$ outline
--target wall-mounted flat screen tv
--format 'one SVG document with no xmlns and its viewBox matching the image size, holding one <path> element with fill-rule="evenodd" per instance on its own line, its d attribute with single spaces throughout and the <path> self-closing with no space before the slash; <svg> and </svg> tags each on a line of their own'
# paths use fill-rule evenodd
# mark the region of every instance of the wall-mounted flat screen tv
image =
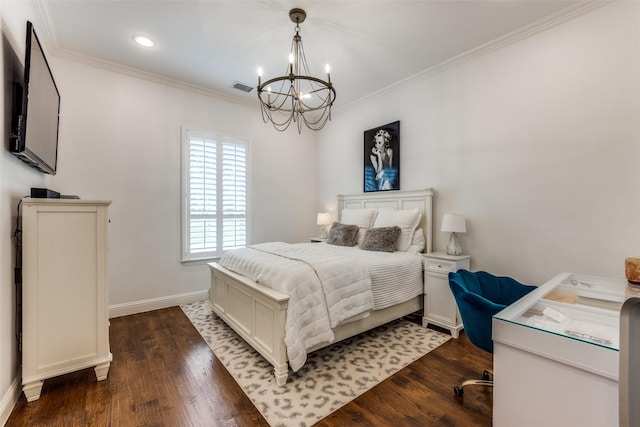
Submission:
<svg viewBox="0 0 640 427">
<path fill-rule="evenodd" d="M 60 96 L 50 68 L 38 38 L 31 22 L 27 22 L 27 31 L 23 82 L 16 90 L 17 97 L 14 110 L 12 137 L 10 143 L 10 151 L 30 165 L 39 169 L 43 172 L 55 175 L 57 168 L 58 136 L 60 103 Z"/>
</svg>

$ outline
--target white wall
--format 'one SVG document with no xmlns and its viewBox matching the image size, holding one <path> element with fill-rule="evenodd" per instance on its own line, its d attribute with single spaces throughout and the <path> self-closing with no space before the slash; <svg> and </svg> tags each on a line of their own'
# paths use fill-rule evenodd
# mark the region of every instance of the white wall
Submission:
<svg viewBox="0 0 640 427">
<path fill-rule="evenodd" d="M 258 109 L 220 101 L 211 97 L 70 61 L 56 58 L 52 65 L 62 97 L 58 174 L 51 181 L 52 188 L 64 194 L 75 194 L 85 199 L 105 199 L 113 201 L 110 210 L 110 302 L 111 307 L 208 290 L 209 271 L 205 264 L 185 265 L 180 264 L 181 172 L 181 126 L 185 125 L 249 139 L 251 180 L 250 221 L 251 242 L 259 242 L 271 240 L 302 241 L 314 230 L 316 187 L 315 142 L 305 134 L 299 135 L 294 129 L 281 134 L 263 123 Z"/>
<path fill-rule="evenodd" d="M 17 216 L 16 211 L 19 200 L 24 196 L 29 195 L 31 187 L 45 187 L 45 178 L 43 174 L 25 164 L 7 151 L 10 129 L 10 105 L 5 104 L 11 100 L 6 98 L 7 90 L 7 80 L 11 80 L 16 72 L 22 74 L 25 48 L 26 24 L 27 19 L 34 21 L 34 13 L 28 2 L 2 2 L 0 4 L 0 31 L 2 35 L 2 44 L 0 48 L 2 63 L 0 70 L 0 80 L 2 84 L 3 101 L 0 105 L 0 133 L 3 147 L 0 151 L 0 331 L 0 425 L 4 424 L 10 413 L 16 400 L 19 381 L 18 374 L 20 364 L 17 341 L 15 337 L 16 290 L 13 273 L 16 260 L 14 242 L 11 238 L 15 229 Z"/>
<path fill-rule="evenodd" d="M 281 134 L 263 123 L 258 109 L 234 104 L 198 93 L 160 84 L 50 55 L 48 57 L 62 99 L 59 140 L 58 173 L 55 177 L 46 176 L 26 165 L 5 150 L 0 150 L 0 217 L 1 253 L 0 280 L 0 415 L 6 418 L 13 407 L 20 383 L 18 352 L 14 337 L 15 293 L 13 282 L 13 249 L 10 237 L 15 226 L 15 209 L 20 198 L 29 194 L 30 188 L 47 186 L 64 194 L 75 194 L 85 199 L 113 200 L 110 210 L 110 287 L 109 302 L 113 316 L 174 304 L 181 299 L 205 295 L 209 285 L 209 273 L 205 264 L 180 264 L 180 244 L 181 126 L 186 125 L 250 139 L 251 192 L 250 197 L 250 238 L 253 243 L 275 240 L 297 242 L 315 234 L 316 168 L 316 142 L 308 131 L 300 135 L 293 129 Z M 26 20 L 33 20 L 37 32 L 40 27 L 28 2 L 2 2 L 2 33 L 15 41 L 17 57 L 23 59 Z"/>
<path fill-rule="evenodd" d="M 467 233 L 462 236 L 463 250 L 472 255 L 472 268 L 518 277 L 522 281 L 538 284 L 563 271 L 624 278 L 624 257 L 640 256 L 640 182 L 637 165 L 640 158 L 640 64 L 640 2 L 617 2 L 594 10 L 568 22 L 433 75 L 426 75 L 378 94 L 334 114 L 334 121 L 319 135 L 318 208 L 335 209 L 335 193 L 362 192 L 363 130 L 397 120 L 401 121 L 401 189 L 432 187 L 436 190 L 434 236 L 435 250 L 445 250 L 449 233 L 438 232 L 443 212 L 455 212 L 467 215 Z"/>
</svg>

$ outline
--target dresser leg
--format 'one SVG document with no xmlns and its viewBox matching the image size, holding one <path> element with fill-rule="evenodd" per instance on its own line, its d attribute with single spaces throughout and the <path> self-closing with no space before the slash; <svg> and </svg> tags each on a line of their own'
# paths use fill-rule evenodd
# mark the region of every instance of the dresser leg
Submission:
<svg viewBox="0 0 640 427">
<path fill-rule="evenodd" d="M 43 385 L 44 380 L 39 380 L 41 381 L 36 381 L 24 384 L 23 385 L 23 391 L 28 402 L 30 402 L 40 399 L 41 392 Z"/>
<path fill-rule="evenodd" d="M 97 365 L 94 369 L 96 376 L 97 381 L 101 381 L 106 379 L 107 377 L 110 365 L 110 362 L 105 363 L 100 365 Z"/>
</svg>

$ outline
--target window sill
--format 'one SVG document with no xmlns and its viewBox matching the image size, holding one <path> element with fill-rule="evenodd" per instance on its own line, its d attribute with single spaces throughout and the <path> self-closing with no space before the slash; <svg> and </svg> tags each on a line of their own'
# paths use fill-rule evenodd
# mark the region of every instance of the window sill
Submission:
<svg viewBox="0 0 640 427">
<path fill-rule="evenodd" d="M 184 265 L 197 265 L 206 264 L 210 262 L 214 262 L 218 261 L 221 257 L 206 257 L 208 258 L 187 259 L 182 259 L 180 262 Z"/>
</svg>

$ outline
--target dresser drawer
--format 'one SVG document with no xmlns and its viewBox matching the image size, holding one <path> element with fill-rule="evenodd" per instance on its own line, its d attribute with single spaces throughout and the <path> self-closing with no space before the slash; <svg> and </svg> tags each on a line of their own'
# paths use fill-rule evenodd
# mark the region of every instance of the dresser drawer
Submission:
<svg viewBox="0 0 640 427">
<path fill-rule="evenodd" d="M 441 260 L 431 259 L 425 259 L 425 270 L 434 272 L 438 272 L 447 273 L 452 271 L 456 271 L 456 262 L 454 261 Z"/>
</svg>

